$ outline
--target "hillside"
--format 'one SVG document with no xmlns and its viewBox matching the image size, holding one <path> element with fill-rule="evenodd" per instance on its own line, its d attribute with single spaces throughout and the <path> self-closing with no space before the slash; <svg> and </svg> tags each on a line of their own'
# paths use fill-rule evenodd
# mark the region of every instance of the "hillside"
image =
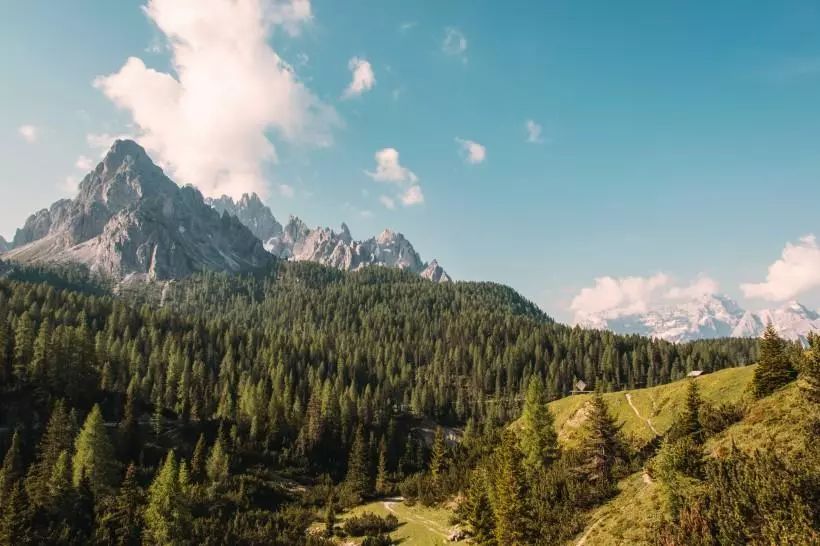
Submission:
<svg viewBox="0 0 820 546">
<path fill-rule="evenodd" d="M 751 454 L 758 448 L 781 455 L 792 454 L 801 447 L 805 433 L 805 425 L 811 413 L 800 393 L 797 383 L 792 383 L 768 397 L 750 403 L 744 418 L 707 441 L 703 449 L 709 458 L 724 458 L 733 446 L 744 453 Z M 645 468 L 621 480 L 618 485 L 618 494 L 589 515 L 587 527 L 567 544 L 590 546 L 613 546 L 623 544 L 654 544 L 654 532 L 664 522 L 667 505 L 662 483 L 650 477 Z M 698 380 L 705 400 L 729 402 L 743 398 L 745 387 L 751 379 L 753 367 L 717 372 Z M 664 402 L 666 409 L 658 413 L 656 426 L 663 430 L 668 427 L 673 414 L 671 400 L 678 400 L 685 395 L 685 381 L 653 389 L 632 392 L 633 399 L 643 401 L 655 399 Z M 632 431 L 640 427 L 640 419 L 618 409 L 618 415 Z M 613 395 L 606 395 L 612 403 Z M 727 398 L 718 398 L 722 392 Z"/>
<path fill-rule="evenodd" d="M 675 382 L 650 388 L 623 391 L 604 394 L 604 398 L 616 419 L 623 424 L 622 432 L 625 436 L 634 438 L 638 443 L 645 443 L 667 431 L 685 400 L 688 380 L 680 380 Z M 701 394 L 706 402 L 719 403 L 734 403 L 743 398 L 754 373 L 754 365 L 727 369 L 701 376 L 697 380 Z M 585 410 L 592 395 L 578 395 L 562 398 L 551 403 L 550 408 L 554 415 L 560 441 L 567 445 L 574 445 L 585 421 Z"/>
</svg>

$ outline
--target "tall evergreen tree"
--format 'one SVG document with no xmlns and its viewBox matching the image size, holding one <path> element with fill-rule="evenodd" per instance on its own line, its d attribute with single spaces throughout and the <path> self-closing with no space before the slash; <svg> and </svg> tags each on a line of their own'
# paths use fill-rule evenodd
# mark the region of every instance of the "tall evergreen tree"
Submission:
<svg viewBox="0 0 820 546">
<path fill-rule="evenodd" d="M 193 453 L 191 461 L 191 480 L 195 483 L 200 483 L 207 476 L 206 469 L 206 463 L 207 459 L 206 450 L 206 446 L 204 434 L 200 434 Z"/>
<path fill-rule="evenodd" d="M 25 495 L 20 481 L 16 481 L 10 489 L 6 499 L 3 504 L 3 509 L 0 515 L 0 546 L 19 546 L 33 544 L 32 535 L 29 521 L 27 515 Z"/>
<path fill-rule="evenodd" d="M 114 455 L 114 448 L 108 435 L 99 405 L 94 405 L 75 441 L 75 450 L 73 460 L 73 483 L 77 488 L 84 478 L 88 479 L 89 487 L 96 498 L 111 491 L 116 480 L 117 464 Z"/>
<path fill-rule="evenodd" d="M 213 486 L 218 486 L 224 482 L 229 476 L 230 472 L 230 466 L 229 455 L 226 449 L 222 434 L 218 434 L 215 442 L 211 448 L 207 459 L 206 468 L 207 475 Z"/>
<path fill-rule="evenodd" d="M 786 343 L 778 334 L 771 322 L 769 322 L 759 343 L 759 354 L 758 365 L 755 371 L 753 381 L 753 390 L 756 397 L 761 398 L 794 379 L 795 373 L 786 350 Z"/>
<path fill-rule="evenodd" d="M 582 441 L 581 450 L 586 460 L 585 467 L 588 477 L 595 482 L 603 489 L 608 489 L 612 481 L 612 471 L 618 456 L 622 451 L 622 443 L 619 436 L 619 432 L 622 425 L 617 424 L 600 392 L 596 391 L 589 403 L 585 434 Z"/>
<path fill-rule="evenodd" d="M 137 483 L 136 468 L 132 463 L 126 471 L 125 477 L 117 495 L 109 498 L 103 510 L 98 513 L 95 535 L 98 544 L 110 544 L 120 546 L 138 546 L 142 544 L 141 536 L 143 524 L 142 513 L 143 492 Z"/>
<path fill-rule="evenodd" d="M 703 431 L 700 419 L 700 408 L 702 404 L 698 385 L 695 379 L 690 379 L 687 389 L 686 404 L 682 420 L 683 434 L 689 436 L 695 443 L 700 444 L 703 440 Z"/>
<path fill-rule="evenodd" d="M 38 446 L 35 460 L 29 468 L 25 485 L 30 502 L 35 506 L 40 507 L 45 506 L 48 496 L 48 483 L 52 476 L 54 467 L 63 452 L 71 450 L 77 433 L 69 413 L 63 400 L 58 400 L 55 404 L 43 435 Z"/>
<path fill-rule="evenodd" d="M 443 428 L 439 425 L 436 429 L 433 441 L 430 464 L 430 471 L 435 489 L 440 489 L 449 464 L 449 457 Z M 438 490 L 436 494 L 440 493 Z"/>
<path fill-rule="evenodd" d="M 3 500 L 9 497 L 13 488 L 15 487 L 22 476 L 24 469 L 22 457 L 22 452 L 21 437 L 19 431 L 15 431 L 12 437 L 12 441 L 4 457 L 2 465 L 0 468 L 0 505 L 2 505 Z"/>
<path fill-rule="evenodd" d="M 526 478 L 523 465 L 523 455 L 519 448 L 519 442 L 514 432 L 507 430 L 503 435 L 501 444 L 497 451 L 495 459 L 495 470 L 497 474 L 495 481 L 494 511 L 495 517 L 495 537 L 498 545 L 521 546 L 528 544 L 528 532 L 530 525 L 527 503 L 527 493 Z"/>
<path fill-rule="evenodd" d="M 554 418 L 548 407 L 549 399 L 540 377 L 536 377 L 530 381 L 527 391 L 521 422 L 521 447 L 525 457 L 525 464 L 532 471 L 545 468 L 551 464 L 558 456 L 558 440 L 554 424 Z"/>
<path fill-rule="evenodd" d="M 495 517 L 488 493 L 487 479 L 484 473 L 480 471 L 473 471 L 465 502 L 465 519 L 470 528 L 473 542 L 480 546 L 492 546 L 496 545 L 495 536 Z"/>
<path fill-rule="evenodd" d="M 170 451 L 163 465 L 158 472 L 148 491 L 148 501 L 144 516 L 145 527 L 144 532 L 144 539 L 148 544 L 173 546 L 185 544 L 190 532 L 191 514 L 179 482 L 179 469 L 174 452 Z"/>
<path fill-rule="evenodd" d="M 388 454 L 387 443 L 383 435 L 379 445 L 379 451 L 375 487 L 377 494 L 382 495 L 386 494 L 388 491 Z"/>
<path fill-rule="evenodd" d="M 360 498 L 366 496 L 370 490 L 370 482 L 368 448 L 364 436 L 364 428 L 360 425 L 356 431 L 348 459 L 348 466 L 345 483 L 350 493 Z"/>
</svg>

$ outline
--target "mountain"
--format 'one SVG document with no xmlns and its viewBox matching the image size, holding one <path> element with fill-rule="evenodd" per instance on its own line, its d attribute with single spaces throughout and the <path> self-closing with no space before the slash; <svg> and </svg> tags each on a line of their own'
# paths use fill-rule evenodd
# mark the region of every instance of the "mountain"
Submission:
<svg viewBox="0 0 820 546">
<path fill-rule="evenodd" d="M 661 305 L 642 313 L 623 315 L 613 315 L 605 313 L 587 315 L 578 320 L 578 325 L 585 328 L 603 329 L 622 334 L 636 334 L 678 342 L 726 337 L 760 337 L 767 324 L 770 320 L 781 336 L 787 339 L 805 341 L 808 333 L 812 331 L 820 331 L 820 316 L 797 302 L 789 302 L 778 308 L 753 312 L 744 310 L 730 298 L 720 295 L 704 295 L 690 300 Z"/>
<path fill-rule="evenodd" d="M 64 199 L 30 216 L 14 236 L 13 249 L 4 255 L 4 259 L 25 263 L 84 263 L 94 272 L 119 280 L 162 280 L 180 278 L 199 270 L 240 271 L 265 266 L 274 260 L 250 230 L 232 215 L 219 213 L 206 204 L 201 194 L 191 186 L 179 187 L 152 162 L 142 147 L 130 140 L 117 140 L 97 167 L 82 180 L 77 197 L 72 200 Z"/>
<path fill-rule="evenodd" d="M 732 332 L 732 337 L 757 337 L 761 336 L 768 322 L 772 323 L 782 337 L 792 340 L 800 340 L 805 343 L 809 332 L 820 331 L 820 314 L 807 308 L 796 301 L 790 301 L 778 308 L 745 313 Z"/>
<path fill-rule="evenodd" d="M 354 240 L 347 225 L 343 223 L 338 232 L 328 227 L 311 228 L 299 218 L 292 216 L 284 227 L 278 223 L 268 207 L 264 205 L 256 194 L 245 194 L 236 202 L 228 196 L 206 200 L 216 210 L 234 215 L 263 241 L 266 249 L 277 257 L 298 261 L 310 261 L 347 271 L 354 271 L 366 266 L 377 265 L 411 271 L 434 282 L 451 282 L 451 278 L 436 260 L 426 264 L 404 235 L 390 230 L 384 230 L 379 236 L 361 241 Z"/>
<path fill-rule="evenodd" d="M 0 254 L 7 252 L 10 248 L 10 246 L 8 242 L 1 235 L 0 238 Z"/>
</svg>

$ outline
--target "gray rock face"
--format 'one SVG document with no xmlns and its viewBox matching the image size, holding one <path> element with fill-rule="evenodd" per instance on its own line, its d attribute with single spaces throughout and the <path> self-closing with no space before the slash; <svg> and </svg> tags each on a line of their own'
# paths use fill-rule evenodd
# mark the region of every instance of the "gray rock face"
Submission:
<svg viewBox="0 0 820 546">
<path fill-rule="evenodd" d="M 0 254 L 1 254 L 8 251 L 10 247 L 9 243 L 1 236 L 0 237 Z"/>
<path fill-rule="evenodd" d="M 255 195 L 245 196 L 237 202 L 226 196 L 210 202 L 213 207 L 236 215 L 241 222 L 257 233 L 263 234 L 272 231 L 279 232 L 269 237 L 262 237 L 265 249 L 279 258 L 300 261 L 310 261 L 347 271 L 354 271 L 366 266 L 375 265 L 411 271 L 435 282 L 448 282 L 452 280 L 435 260 L 429 264 L 424 262 L 408 240 L 401 234 L 386 229 L 379 236 L 362 241 L 354 240 L 347 225 L 343 223 L 338 232 L 326 227 L 310 228 L 299 218 L 292 216 L 284 227 L 278 225 L 269 209 Z M 260 230 L 260 226 L 268 226 L 266 231 Z"/>
<path fill-rule="evenodd" d="M 250 194 L 245 193 L 236 203 L 228 196 L 224 195 L 219 198 L 206 198 L 206 202 L 221 214 L 225 212 L 238 218 L 259 240 L 266 241 L 273 237 L 281 236 L 283 231 L 282 225 L 277 221 L 268 207 L 264 205 L 256 193 Z"/>
<path fill-rule="evenodd" d="M 117 140 L 98 166 L 81 181 L 78 196 L 73 200 L 62 200 L 32 215 L 15 235 L 14 248 L 3 257 L 25 263 L 56 263 L 79 262 L 88 265 L 92 271 L 117 279 L 165 280 L 183 277 L 200 270 L 239 271 L 263 266 L 273 261 L 262 244 L 239 220 L 228 214 L 220 214 L 206 204 L 201 194 L 193 187 L 178 187 L 149 158 L 142 147 L 130 140 Z"/>
</svg>

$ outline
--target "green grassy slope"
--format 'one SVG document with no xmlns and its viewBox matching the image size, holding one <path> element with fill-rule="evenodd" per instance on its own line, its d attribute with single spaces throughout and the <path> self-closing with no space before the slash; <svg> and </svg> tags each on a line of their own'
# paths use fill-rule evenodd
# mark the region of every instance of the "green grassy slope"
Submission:
<svg viewBox="0 0 820 546">
<path fill-rule="evenodd" d="M 419 504 L 409 505 L 399 501 L 381 500 L 357 507 L 340 517 L 339 525 L 343 524 L 344 519 L 367 512 L 373 513 L 381 516 L 386 516 L 391 513 L 399 519 L 400 525 L 398 529 L 391 534 L 391 538 L 397 543 L 403 546 L 428 546 L 446 544 L 467 544 L 467 541 L 449 542 L 447 538 L 453 526 L 448 522 L 453 513 L 446 508 L 426 507 Z M 345 539 L 341 542 L 358 544 L 362 539 Z"/>
<path fill-rule="evenodd" d="M 688 380 L 682 380 L 676 382 L 651 388 L 617 392 L 604 394 L 604 398 L 619 422 L 623 424 L 623 433 L 641 443 L 649 441 L 658 434 L 662 435 L 671 425 L 685 398 Z M 707 401 L 714 403 L 736 402 L 745 396 L 754 372 L 754 365 L 737 368 L 730 368 L 702 376 L 697 379 L 702 397 Z M 566 445 L 575 445 L 586 418 L 586 404 L 592 395 L 576 395 L 557 400 L 549 405 L 554 415 L 560 441 Z"/>
<path fill-rule="evenodd" d="M 798 383 L 793 383 L 760 401 L 750 401 L 748 412 L 743 420 L 731 426 L 706 442 L 705 451 L 710 457 L 722 457 L 732 446 L 750 453 L 756 449 L 770 449 L 782 453 L 794 452 L 805 438 L 804 427 L 810 413 L 807 403 L 801 398 Z M 654 529 L 662 522 L 665 511 L 665 502 L 660 485 L 641 470 L 619 482 L 619 494 L 604 505 L 592 512 L 586 529 L 568 544 L 583 546 L 612 546 L 624 544 L 645 545 L 653 544 Z M 706 398 L 714 399 L 716 393 L 724 392 L 736 398 L 743 397 L 743 388 L 731 383 L 738 380 L 748 383 L 752 375 L 726 373 L 735 370 L 728 370 L 711 375 L 712 382 L 700 384 Z M 667 427 L 676 410 L 671 406 L 666 412 L 670 415 L 660 414 L 657 427 Z M 635 397 L 643 400 L 648 397 L 648 393 L 635 393 Z M 707 385 L 711 394 L 706 396 Z M 679 396 L 670 392 L 669 396 Z"/>
</svg>

